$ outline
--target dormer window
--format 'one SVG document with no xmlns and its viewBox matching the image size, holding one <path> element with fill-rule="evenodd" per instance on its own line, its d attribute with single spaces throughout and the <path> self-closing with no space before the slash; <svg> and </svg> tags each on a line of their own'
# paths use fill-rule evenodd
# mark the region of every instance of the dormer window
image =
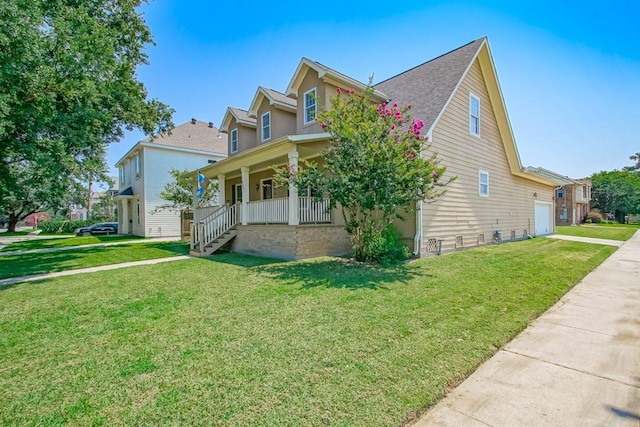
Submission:
<svg viewBox="0 0 640 427">
<path fill-rule="evenodd" d="M 316 117 L 317 106 L 316 101 L 316 88 L 314 88 L 304 93 L 304 124 L 308 124 L 316 121 Z"/>
<path fill-rule="evenodd" d="M 238 151 L 238 129 L 236 128 L 232 130 L 231 129 L 230 148 L 231 153 L 234 153 Z"/>
<path fill-rule="evenodd" d="M 267 112 L 261 116 L 261 122 L 262 136 L 261 140 L 266 141 L 270 139 L 270 112 Z"/>
</svg>

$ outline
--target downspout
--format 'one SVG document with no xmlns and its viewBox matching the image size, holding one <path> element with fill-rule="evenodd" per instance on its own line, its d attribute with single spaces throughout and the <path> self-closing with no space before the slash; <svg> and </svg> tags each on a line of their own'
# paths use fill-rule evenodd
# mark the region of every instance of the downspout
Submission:
<svg viewBox="0 0 640 427">
<path fill-rule="evenodd" d="M 423 206 L 423 200 L 416 201 L 416 233 L 414 237 L 414 248 L 413 255 L 420 257 L 421 255 L 422 238 L 423 220 L 422 210 Z M 427 139 L 431 144 L 432 138 L 432 127 L 427 133 Z M 422 156 L 422 152 L 420 152 L 420 156 Z"/>
<path fill-rule="evenodd" d="M 422 207 L 424 201 L 420 200 L 416 202 L 416 233 L 414 237 L 414 248 L 413 255 L 420 257 L 421 256 L 422 228 L 423 223 L 422 212 Z"/>
</svg>

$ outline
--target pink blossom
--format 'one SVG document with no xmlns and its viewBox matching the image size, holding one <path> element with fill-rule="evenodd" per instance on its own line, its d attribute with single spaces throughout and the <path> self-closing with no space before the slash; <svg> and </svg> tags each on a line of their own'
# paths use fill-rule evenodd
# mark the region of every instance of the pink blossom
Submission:
<svg viewBox="0 0 640 427">
<path fill-rule="evenodd" d="M 392 114 L 390 109 L 386 109 L 385 112 L 385 113 L 387 116 L 391 116 L 391 114 Z"/>
<path fill-rule="evenodd" d="M 340 87 L 339 86 L 336 90 L 338 94 L 341 94 L 342 91 Z"/>
<path fill-rule="evenodd" d="M 392 131 L 393 130 L 396 128 L 395 124 L 392 124 L 391 127 Z"/>
<path fill-rule="evenodd" d="M 355 94 L 355 90 L 350 88 L 349 90 L 348 88 L 348 93 L 351 94 Z"/>
<path fill-rule="evenodd" d="M 324 123 L 320 123 L 320 127 L 321 125 L 322 129 L 325 129 L 326 128 L 326 124 Z"/>
<path fill-rule="evenodd" d="M 413 152 L 409 152 L 408 154 L 408 158 L 411 159 L 413 159 L 415 156 Z"/>
<path fill-rule="evenodd" d="M 433 172 L 432 174 L 432 178 L 435 179 L 437 179 L 439 175 L 438 174 L 437 172 Z"/>
<path fill-rule="evenodd" d="M 398 106 L 397 102 L 394 102 L 393 107 L 395 108 L 399 107 Z"/>
<path fill-rule="evenodd" d="M 407 109 L 411 109 L 412 108 L 412 104 L 408 104 L 407 107 Z"/>
</svg>

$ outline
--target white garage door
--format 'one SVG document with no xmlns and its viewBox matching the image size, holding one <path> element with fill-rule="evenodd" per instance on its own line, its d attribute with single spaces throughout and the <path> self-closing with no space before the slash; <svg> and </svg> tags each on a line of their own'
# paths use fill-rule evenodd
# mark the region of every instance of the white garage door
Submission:
<svg viewBox="0 0 640 427">
<path fill-rule="evenodd" d="M 547 203 L 535 202 L 535 234 L 539 236 L 539 235 L 552 234 L 552 228 L 551 224 L 552 218 L 552 205 Z"/>
</svg>

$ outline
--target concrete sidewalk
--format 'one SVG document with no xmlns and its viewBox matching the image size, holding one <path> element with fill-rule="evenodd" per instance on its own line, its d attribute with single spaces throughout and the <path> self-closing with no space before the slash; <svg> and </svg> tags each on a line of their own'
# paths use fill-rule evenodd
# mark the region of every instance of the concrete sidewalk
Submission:
<svg viewBox="0 0 640 427">
<path fill-rule="evenodd" d="M 419 420 L 416 426 L 640 426 L 640 232 L 636 234 L 515 339 L 503 348 Z"/>
<path fill-rule="evenodd" d="M 8 278 L 4 279 L 0 279 L 0 290 L 4 287 L 15 283 L 31 281 L 85 273 L 89 273 L 116 269 L 144 265 L 149 265 L 184 260 L 192 257 L 188 255 L 179 255 L 177 256 L 154 259 L 107 265 L 77 269 L 58 272 L 38 274 L 34 275 Z"/>
<path fill-rule="evenodd" d="M 549 238 L 580 242 L 589 243 L 599 244 L 613 246 L 621 247 L 625 242 L 623 241 L 606 239 L 586 237 L 553 234 L 549 235 L 543 237 Z"/>
</svg>

